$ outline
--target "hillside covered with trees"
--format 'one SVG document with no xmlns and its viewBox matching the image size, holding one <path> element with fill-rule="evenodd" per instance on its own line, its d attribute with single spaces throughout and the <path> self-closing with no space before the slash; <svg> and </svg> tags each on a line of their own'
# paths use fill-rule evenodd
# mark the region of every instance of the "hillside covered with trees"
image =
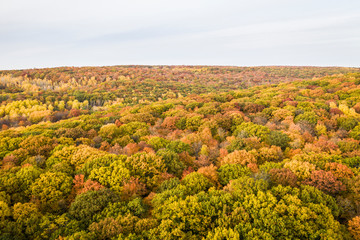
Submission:
<svg viewBox="0 0 360 240">
<path fill-rule="evenodd" d="M 117 66 L 111 67 L 66 68 L 1 71 L 0 82 L 0 210 L 0 239 L 224 239 L 360 239 L 360 71 L 354 68 L 268 67 L 245 68 L 237 67 L 143 66 Z"/>
</svg>

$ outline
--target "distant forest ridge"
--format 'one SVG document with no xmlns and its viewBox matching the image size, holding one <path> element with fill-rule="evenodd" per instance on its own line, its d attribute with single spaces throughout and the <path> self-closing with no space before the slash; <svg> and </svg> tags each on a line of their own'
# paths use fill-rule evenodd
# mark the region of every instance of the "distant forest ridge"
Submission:
<svg viewBox="0 0 360 240">
<path fill-rule="evenodd" d="M 353 72 L 360 72 L 360 68 L 334 67 L 299 67 L 293 66 L 248 67 L 210 66 L 144 66 L 128 65 L 126 66 L 82 67 L 66 67 L 35 69 L 13 70 L 8 70 L 0 71 L 0 88 L 7 88 L 7 91 L 12 91 L 11 86 L 22 89 L 26 88 L 34 90 L 59 90 L 64 89 L 68 92 L 73 90 L 82 91 L 87 93 L 95 91 L 103 91 L 113 96 L 105 97 L 113 100 L 119 97 L 143 99 L 152 101 L 156 100 L 160 97 L 165 99 L 180 95 L 185 96 L 191 94 L 199 94 L 211 92 L 223 92 L 265 84 L 274 84 L 304 79 L 310 79 Z M 75 98 L 82 102 L 87 97 L 78 97 Z M 93 104 L 102 105 L 105 101 L 101 100 Z M 127 92 L 127 90 L 132 89 L 132 93 Z M 148 96 L 152 96 L 150 100 Z"/>
<path fill-rule="evenodd" d="M 143 78 L 154 77 L 160 80 L 163 78 L 171 76 L 172 78 L 177 77 L 181 79 L 185 79 L 190 76 L 200 78 L 207 74 L 216 74 L 220 78 L 244 78 L 244 80 L 252 80 L 256 81 L 265 78 L 269 80 L 279 79 L 284 80 L 290 80 L 310 78 L 336 74 L 343 74 L 351 72 L 360 72 L 360 68 L 348 67 L 323 67 L 301 66 L 270 66 L 248 67 L 222 66 L 199 66 L 173 65 L 169 66 L 163 65 L 121 65 L 117 66 L 85 67 L 67 67 L 45 68 L 40 68 L 16 70 L 0 70 L 0 74 L 10 74 L 14 76 L 26 76 L 33 79 L 38 78 L 44 79 L 45 78 L 57 80 L 62 77 L 79 79 L 85 77 L 89 78 L 94 77 L 101 79 L 103 77 L 110 77 L 115 79 L 121 76 L 134 76 L 139 77 L 140 74 Z"/>
<path fill-rule="evenodd" d="M 141 66 L 130 65 L 126 66 L 84 67 L 66 67 L 0 71 L 0 126 L 4 125 L 9 127 L 18 126 L 19 121 L 25 126 L 45 120 L 56 121 L 73 116 L 68 112 L 78 110 L 89 113 L 112 105 L 125 106 L 132 106 L 136 104 L 149 104 L 160 100 L 175 99 L 192 95 L 228 93 L 254 86 L 283 83 L 299 80 L 319 79 L 326 76 L 337 76 L 360 72 L 360 68 L 332 67 L 293 67 L 283 66 L 261 67 L 198 66 Z"/>
<path fill-rule="evenodd" d="M 173 65 L 169 66 L 163 65 L 118 65 L 120 66 L 80 67 L 65 67 L 13 70 L 0 70 L 0 75 L 5 75 L 10 74 L 15 77 L 28 77 L 32 79 L 38 78 L 42 79 L 46 78 L 55 81 L 66 80 L 74 78 L 78 79 L 95 77 L 99 81 L 103 81 L 107 78 L 116 79 L 121 76 L 144 79 L 151 78 L 159 80 L 170 80 L 187 81 L 191 78 L 202 80 L 205 78 L 216 80 L 229 80 L 233 83 L 241 81 L 250 81 L 255 84 L 271 82 L 298 80 L 337 74 L 345 74 L 351 72 L 360 72 L 360 68 L 346 67 L 323 67 L 301 66 L 270 66 L 248 67 L 222 66 L 197 66 Z"/>
</svg>

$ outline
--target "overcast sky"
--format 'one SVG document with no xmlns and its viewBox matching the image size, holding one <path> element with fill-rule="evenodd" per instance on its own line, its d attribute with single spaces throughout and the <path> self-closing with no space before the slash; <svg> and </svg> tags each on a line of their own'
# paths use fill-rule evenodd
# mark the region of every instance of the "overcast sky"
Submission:
<svg viewBox="0 0 360 240">
<path fill-rule="evenodd" d="M 234 0 L 183 0 L 179 1 L 161 0 L 104 0 L 100 1 L 86 0 L 0 0 L 0 69 L 36 68 L 62 66 L 93 66 L 139 64 L 154 65 L 224 65 L 247 66 L 280 65 L 332 66 L 360 66 L 360 0 Z"/>
</svg>

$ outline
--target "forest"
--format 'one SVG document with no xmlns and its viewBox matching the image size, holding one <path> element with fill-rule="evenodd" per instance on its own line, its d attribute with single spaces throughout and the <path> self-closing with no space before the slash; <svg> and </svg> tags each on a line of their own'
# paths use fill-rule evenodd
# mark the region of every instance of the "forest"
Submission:
<svg viewBox="0 0 360 240">
<path fill-rule="evenodd" d="M 56 68 L 0 71 L 0 240 L 23 239 L 83 240 L 198 239 L 289 239 L 360 240 L 360 69 L 333 67 L 227 67 L 205 66 L 114 66 L 110 67 L 64 67 Z"/>
</svg>

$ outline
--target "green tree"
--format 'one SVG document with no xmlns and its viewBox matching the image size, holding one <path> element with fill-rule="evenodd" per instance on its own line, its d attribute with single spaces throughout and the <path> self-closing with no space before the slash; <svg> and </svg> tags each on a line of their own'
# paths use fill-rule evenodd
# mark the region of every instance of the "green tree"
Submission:
<svg viewBox="0 0 360 240">
<path fill-rule="evenodd" d="M 239 125 L 236 128 L 233 134 L 234 136 L 249 137 L 258 137 L 263 140 L 265 140 L 268 136 L 270 132 L 270 130 L 268 127 L 255 124 L 251 122 L 244 122 Z"/>
<path fill-rule="evenodd" d="M 166 166 L 164 161 L 161 157 L 151 153 L 137 153 L 126 159 L 125 166 L 130 170 L 131 176 L 137 177 L 150 188 L 155 187 L 160 179 L 160 174 L 166 171 Z"/>
<path fill-rule="evenodd" d="M 181 183 L 185 186 L 188 193 L 189 194 L 195 194 L 201 191 L 205 191 L 214 185 L 208 180 L 210 179 L 207 178 L 202 174 L 195 172 L 188 174 L 187 176 L 182 179 Z"/>
<path fill-rule="evenodd" d="M 30 187 L 35 180 L 42 174 L 42 170 L 37 167 L 31 166 L 33 165 L 29 165 L 27 166 L 23 166 L 16 174 L 17 179 L 19 179 L 19 181 L 21 184 L 21 189 L 27 197 L 30 197 L 32 192 Z"/>
<path fill-rule="evenodd" d="M 170 141 L 160 137 L 153 137 L 148 140 L 148 144 L 150 144 L 155 150 L 156 151 L 160 150 L 158 149 L 166 148 Z"/>
<path fill-rule="evenodd" d="M 130 171 L 126 168 L 124 163 L 121 161 L 115 161 L 111 163 L 109 167 L 105 167 L 95 168 L 91 171 L 89 178 L 96 180 L 101 184 L 112 189 L 113 190 L 117 192 L 121 192 L 122 188 L 123 185 L 126 180 L 130 179 Z"/>
<path fill-rule="evenodd" d="M 282 148 L 282 150 L 285 150 L 286 147 L 288 147 L 290 140 L 290 139 L 287 134 L 283 133 L 279 131 L 271 131 L 267 139 L 267 143 L 270 145 L 273 145 L 278 146 Z"/>
<path fill-rule="evenodd" d="M 94 215 L 101 212 L 108 204 L 116 202 L 120 200 L 119 196 L 110 190 L 108 189 L 101 189 L 97 191 L 88 191 L 84 193 L 77 196 L 74 201 L 71 205 L 69 211 L 70 216 L 77 220 L 81 222 L 83 229 L 90 224 Z"/>
<path fill-rule="evenodd" d="M 180 161 L 179 155 L 173 151 L 168 149 L 161 149 L 155 154 L 161 157 L 163 159 L 167 169 L 167 172 L 175 175 L 179 177 L 185 168 L 184 162 Z"/>
<path fill-rule="evenodd" d="M 72 186 L 72 178 L 64 173 L 58 172 L 47 172 L 41 175 L 31 186 L 31 192 L 34 197 L 40 201 L 42 208 L 47 209 L 45 210 L 59 211 L 65 203 L 66 197 L 70 194 Z"/>
<path fill-rule="evenodd" d="M 100 128 L 99 135 L 104 139 L 108 141 L 110 141 L 114 139 L 120 135 L 121 131 L 115 124 L 108 124 L 106 125 L 105 125 Z"/>
<path fill-rule="evenodd" d="M 249 176 L 251 173 L 250 169 L 248 167 L 240 165 L 241 164 L 224 164 L 226 165 L 222 165 L 218 170 L 218 172 L 219 180 L 222 185 L 226 185 L 232 180 L 245 176 Z"/>
<path fill-rule="evenodd" d="M 315 113 L 311 111 L 312 112 L 306 112 L 295 117 L 294 121 L 297 123 L 301 121 L 305 121 L 314 126 L 316 125 L 319 118 L 318 117 Z"/>
</svg>

